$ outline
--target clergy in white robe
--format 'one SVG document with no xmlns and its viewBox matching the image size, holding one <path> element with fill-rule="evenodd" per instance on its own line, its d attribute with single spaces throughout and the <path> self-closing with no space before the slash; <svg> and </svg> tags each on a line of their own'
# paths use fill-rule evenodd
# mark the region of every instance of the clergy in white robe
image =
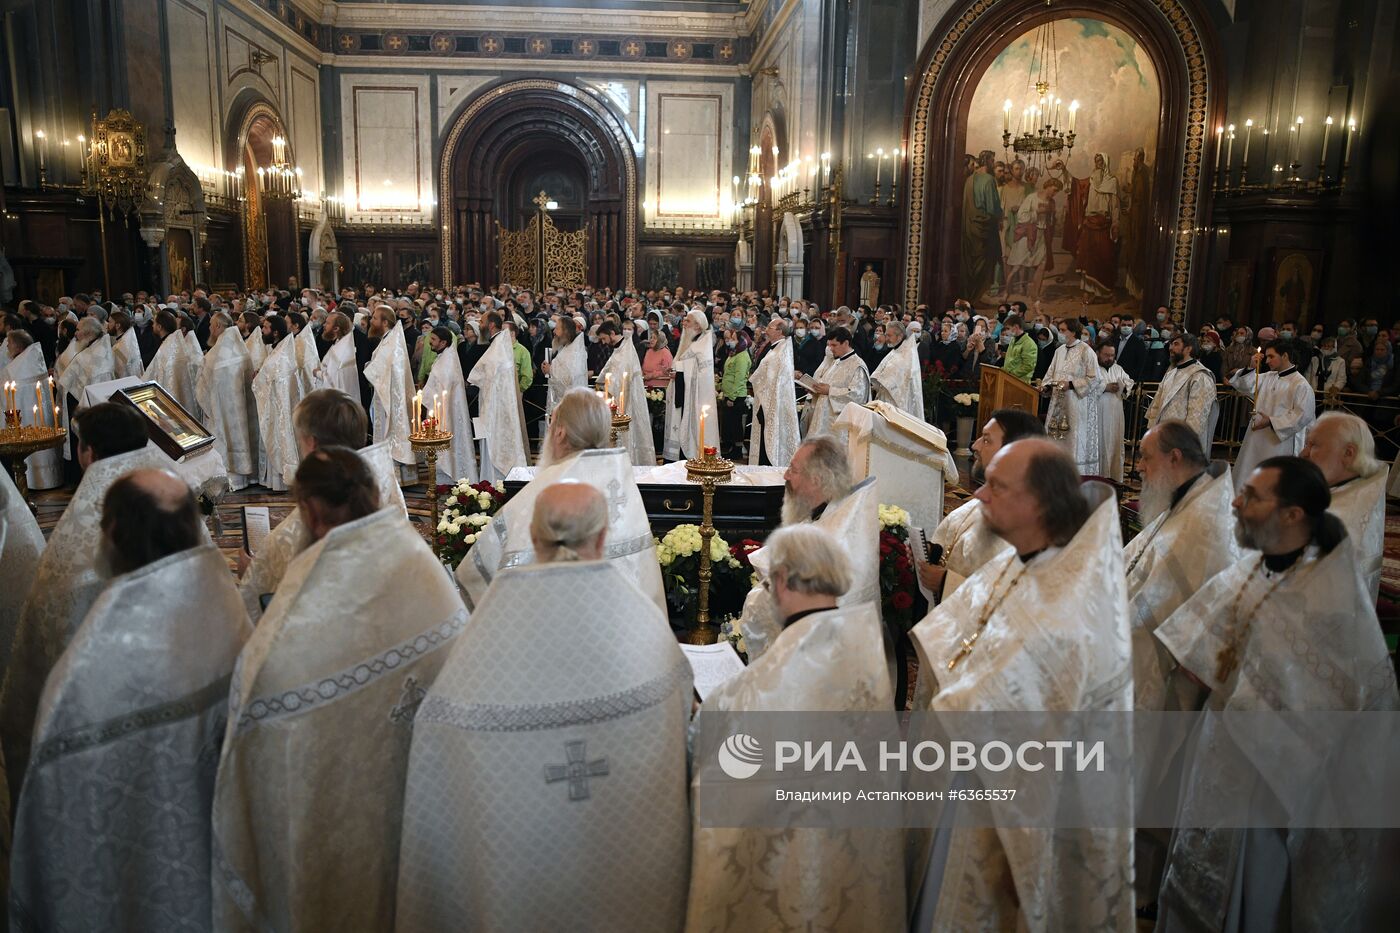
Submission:
<svg viewBox="0 0 1400 933">
<path fill-rule="evenodd" d="M 1259 462 L 1274 456 L 1295 455 L 1301 451 L 1307 428 L 1316 418 L 1315 390 L 1292 362 L 1293 347 L 1291 341 L 1277 340 L 1265 349 L 1262 361 L 1268 368 L 1262 372 L 1246 369 L 1238 370 L 1228 381 L 1240 393 L 1254 397 L 1254 411 L 1235 461 L 1234 476 L 1238 491 Z"/>
<path fill-rule="evenodd" d="M 1146 414 L 1147 426 L 1151 427 L 1168 420 L 1180 420 L 1190 425 L 1201 438 L 1203 448 L 1209 456 L 1211 449 L 1212 414 L 1216 405 L 1217 391 L 1214 373 L 1193 356 L 1197 339 L 1187 332 L 1173 338 L 1170 348 L 1171 365 L 1164 374 Z"/>
<path fill-rule="evenodd" d="M 1051 363 L 1041 383 L 1041 392 L 1052 396 L 1046 417 L 1047 433 L 1059 440 L 1075 459 L 1079 472 L 1085 476 L 1100 475 L 1102 444 L 1100 434 L 1099 397 L 1103 391 L 1103 377 L 1094 351 L 1081 339 L 1082 326 L 1075 318 L 1060 322 L 1059 330 L 1064 343 L 1055 350 Z"/>
<path fill-rule="evenodd" d="M 273 349 L 251 382 L 258 418 L 258 433 L 261 443 L 261 484 L 275 491 L 286 491 L 297 468 L 298 457 L 290 413 L 302 397 L 293 338 L 285 335 Z M 285 328 L 281 318 L 268 318 L 270 322 Z"/>
<path fill-rule="evenodd" d="M 853 486 L 845 448 L 828 434 L 808 438 L 799 448 L 789 468 L 783 506 L 783 527 L 810 522 L 843 546 L 853 572 L 853 583 L 839 602 L 843 606 L 871 603 L 879 610 L 879 502 L 875 477 L 870 477 Z M 778 636 L 782 625 L 770 592 L 760 582 L 747 595 L 739 624 L 751 662 L 761 656 Z M 771 572 L 771 558 L 763 547 L 750 554 L 751 563 L 761 580 Z"/>
<path fill-rule="evenodd" d="M 768 324 L 770 344 L 748 379 L 752 387 L 753 412 L 749 445 L 749 464 L 787 467 L 801 439 L 797 412 L 792 341 L 789 323 L 776 315 Z"/>
<path fill-rule="evenodd" d="M 314 330 L 308 325 L 304 325 L 294 336 L 299 376 L 303 386 L 303 395 L 324 387 L 320 374 L 321 370 L 321 361 Z"/>
<path fill-rule="evenodd" d="M 668 461 L 701 457 L 700 428 L 702 416 L 706 414 L 706 425 L 711 434 L 706 436 L 704 446 L 718 446 L 719 434 L 715 380 L 713 333 L 710 323 L 704 312 L 697 309 L 689 312 L 684 319 L 681 342 L 672 364 L 673 378 L 666 390 L 663 458 Z"/>
<path fill-rule="evenodd" d="M 608 448 L 611 415 L 602 400 L 590 389 L 575 389 L 564 398 L 552 419 L 540 468 L 532 480 L 510 498 L 494 517 L 454 572 L 468 606 L 474 608 L 484 597 L 488 586 L 501 571 L 535 561 L 529 532 L 536 496 L 551 485 L 568 480 L 588 483 L 602 492 L 609 504 L 608 540 L 603 555 L 665 612 L 665 594 L 650 526 L 626 450 Z"/>
<path fill-rule="evenodd" d="M 312 391 L 293 411 L 292 422 L 300 460 L 317 448 L 336 446 L 356 449 L 375 480 L 381 506 L 397 508 L 407 519 L 406 505 L 398 479 L 398 469 L 390 454 L 388 441 L 362 448 L 367 434 L 367 419 L 359 400 L 333 389 Z M 262 616 L 262 599 L 275 593 L 291 561 L 315 541 L 299 510 L 293 508 L 271 531 L 252 556 L 238 584 L 248 616 L 255 622 Z"/>
<path fill-rule="evenodd" d="M 890 350 L 870 375 L 871 387 L 876 398 L 889 402 L 917 419 L 924 419 L 923 382 L 916 340 L 906 338 L 901 325 L 891 322 L 886 325 L 886 340 Z"/>
<path fill-rule="evenodd" d="M 189 355 L 187 363 L 190 385 L 193 386 L 197 381 L 199 373 L 202 368 L 202 363 L 205 351 L 196 332 L 191 328 L 182 333 L 188 347 Z"/>
<path fill-rule="evenodd" d="M 254 376 L 258 373 L 269 355 L 269 351 L 261 327 L 255 326 L 244 337 L 245 345 L 248 350 L 251 370 Z"/>
<path fill-rule="evenodd" d="M 1131 648 L 1117 503 L 1110 487 L 1092 482 L 1081 487 L 1073 462 L 1060 446 L 1044 439 L 1025 439 L 1003 447 L 987 467 L 988 482 L 979 492 L 988 525 L 1010 544 L 942 602 L 910 632 L 922 662 L 916 707 L 943 712 L 1129 712 L 1132 707 Z M 1103 829 L 976 828 L 956 825 L 942 830 L 919 877 L 923 880 L 914 930 L 1131 930 L 1134 922 L 1130 788 L 1123 786 L 1120 799 L 1068 800 L 1063 789 L 1047 790 L 1042 805 L 1051 813 L 1064 806 L 1104 812 Z M 1046 523 L 1042 502 L 1058 502 L 1054 524 Z"/>
<path fill-rule="evenodd" d="M 80 323 L 72 344 L 79 348 L 63 371 L 58 381 L 61 390 L 60 413 L 64 427 L 69 429 L 70 441 L 63 449 L 65 459 L 71 459 L 74 450 L 70 420 L 73 413 L 83 405 L 85 391 L 88 386 L 114 380 L 115 376 L 110 338 L 102 330 L 102 325 L 94 318 L 84 318 Z M 69 397 L 74 398 L 73 411 L 70 411 Z"/>
<path fill-rule="evenodd" d="M 485 318 L 491 343 L 467 376 L 470 384 L 478 388 L 478 409 L 481 422 L 484 451 L 480 466 L 480 478 L 498 483 L 514 468 L 528 464 L 529 451 L 526 446 L 523 413 L 512 336 L 502 328 L 498 315 L 493 312 Z"/>
<path fill-rule="evenodd" d="M 608 500 L 589 484 L 555 484 L 537 496 L 531 524 L 535 563 L 505 569 L 493 579 L 416 715 L 403 817 L 396 928 L 397 932 L 599 930 L 635 933 L 682 929 L 690 856 L 685 735 L 692 694 L 692 674 L 661 610 L 616 562 L 601 558 L 609 538 Z"/>
<path fill-rule="evenodd" d="M 227 467 L 230 486 L 235 491 L 246 487 L 257 478 L 259 441 L 256 403 L 252 391 L 253 376 L 246 346 L 238 330 L 226 314 L 217 311 L 210 320 L 210 350 L 203 358 L 195 390 L 195 396 L 202 420 L 215 439 L 215 445 Z"/>
<path fill-rule="evenodd" d="M 221 553 L 207 540 L 201 545 L 202 523 L 188 486 L 169 473 L 148 470 L 130 474 L 112 487 L 104 503 L 104 543 L 115 573 L 84 619 L 46 683 L 35 726 L 34 752 L 16 812 L 14 872 L 10 889 L 11 922 L 21 929 L 208 930 L 210 921 L 210 816 L 215 772 L 227 714 L 228 686 L 238 653 L 251 631 Z M 134 508 L 159 513 L 164 525 L 161 542 L 134 540 L 149 524 L 123 530 Z"/>
<path fill-rule="evenodd" d="M 1380 886 L 1394 884 L 1377 852 L 1375 834 L 1360 830 L 1308 829 L 1313 807 L 1324 813 L 1341 789 L 1302 781 L 1309 799 L 1299 800 L 1299 772 L 1310 767 L 1329 737 L 1297 733 L 1305 759 L 1291 759 L 1300 749 L 1253 743 L 1219 715 L 1226 712 L 1393 711 L 1400 707 L 1394 672 L 1372 602 L 1357 569 L 1357 556 L 1338 517 L 1325 511 L 1330 497 L 1322 471 L 1295 456 L 1269 459 L 1246 478 L 1237 517 L 1241 542 L 1254 553 L 1214 577 L 1157 629 L 1157 636 L 1183 672 L 1204 691 L 1205 715 L 1193 736 L 1158 913 L 1158 931 L 1272 929 L 1363 930 Z M 1218 795 L 1221 786 L 1243 799 L 1272 795 L 1295 829 L 1228 829 L 1197 813 Z"/>
<path fill-rule="evenodd" d="M 451 580 L 424 540 L 395 506 L 380 508 L 374 479 L 355 452 L 329 447 L 311 452 L 298 469 L 295 486 L 298 506 L 316 541 L 292 562 L 269 607 L 240 656 L 230 691 L 229 721 L 216 781 L 213 812 L 214 930 L 392 930 L 403 796 L 415 712 L 468 618 Z"/>
<path fill-rule="evenodd" d="M 22 498 L 7 470 L 0 470 L 0 566 L 4 566 L 6 585 L 0 589 L 0 684 L 3 684 L 24 602 L 32 581 L 36 578 L 45 542 L 36 518 Z"/>
<path fill-rule="evenodd" d="M 25 330 L 11 331 L 3 343 L 11 352 L 11 360 L 0 368 L 0 383 L 13 381 L 16 385 L 16 401 L 22 424 L 53 427 L 55 400 L 42 348 Z M 30 455 L 25 462 L 26 481 L 28 488 L 38 490 L 54 488 L 63 484 L 62 455 L 57 447 Z"/>
<path fill-rule="evenodd" d="M 410 359 L 401 324 L 396 322 L 387 330 L 364 369 L 364 375 L 373 390 L 370 412 L 371 435 L 375 443 L 389 442 L 391 454 L 399 466 L 400 482 L 411 483 L 417 480 L 416 456 L 409 440 L 411 429 L 411 408 L 414 395 L 414 384 Z M 387 314 L 387 308 L 382 307 L 375 314 Z"/>
<path fill-rule="evenodd" d="M 573 318 L 561 315 L 555 326 L 551 358 L 541 366 L 548 378 L 547 395 L 547 413 L 552 415 L 566 393 L 574 388 L 588 386 L 587 338 Z"/>
<path fill-rule="evenodd" d="M 1316 464 L 1322 470 L 1331 490 L 1331 511 L 1340 518 L 1347 531 L 1364 585 L 1373 603 L 1378 598 L 1384 551 L 1387 472 L 1386 465 L 1376 458 L 1374 437 L 1368 424 L 1356 415 L 1339 412 L 1326 412 L 1309 429 L 1300 455 Z"/>
<path fill-rule="evenodd" d="M 159 383 L 184 408 L 198 417 L 199 409 L 197 401 L 196 385 L 199 363 L 192 355 L 189 344 L 170 311 L 159 311 L 151 324 L 154 333 L 161 342 L 146 372 L 146 378 Z"/>
<path fill-rule="evenodd" d="M 625 434 L 619 436 L 619 441 L 625 440 L 633 464 L 640 466 L 656 466 L 656 453 L 652 434 L 643 373 L 635 345 L 630 336 L 623 335 L 612 322 L 605 322 L 599 329 L 600 340 L 605 337 L 613 342 L 614 350 L 597 378 L 616 396 L 619 413 L 632 417 L 632 422 Z"/>
<path fill-rule="evenodd" d="M 696 792 L 687 929 L 694 931 L 753 930 L 822 930 L 903 931 L 906 927 L 904 831 L 898 829 L 724 828 L 722 815 L 704 815 L 702 797 Z M 763 549 L 772 556 L 770 579 L 782 627 L 766 652 L 708 696 L 696 717 L 697 728 L 707 716 L 791 711 L 875 713 L 892 711 L 893 698 L 882 645 L 884 634 L 877 603 L 836 605 L 853 581 L 854 571 L 842 544 L 813 525 L 793 525 L 777 530 Z M 714 772 L 717 761 L 696 759 L 693 786 L 725 780 Z M 820 605 L 806 613 L 792 610 L 793 594 Z"/>
<path fill-rule="evenodd" d="M 428 337 L 436 356 L 422 391 L 425 406 L 431 410 L 432 403 L 440 397 L 445 400 L 446 422 L 443 428 L 452 432 L 453 437 L 451 445 L 437 453 L 437 475 L 433 482 L 445 484 L 454 484 L 464 479 L 471 483 L 479 481 L 471 419 L 460 359 L 447 328 L 439 326 Z M 448 334 L 448 340 L 439 335 L 438 329 Z"/>
<path fill-rule="evenodd" d="M 1104 344 L 1098 352 L 1103 391 L 1098 400 L 1101 449 L 1100 454 L 1100 475 L 1121 483 L 1124 478 L 1124 402 L 1136 383 L 1116 362 L 1116 347 L 1112 344 Z"/>
<path fill-rule="evenodd" d="M 337 389 L 353 398 L 358 398 L 359 388 L 354 336 L 349 317 L 339 311 L 328 315 L 322 334 L 324 339 L 330 343 L 330 347 L 320 365 L 319 379 L 324 387 Z"/>
<path fill-rule="evenodd" d="M 105 584 L 97 568 L 97 544 L 102 502 L 110 485 L 125 474 L 141 468 L 174 469 L 172 460 L 148 442 L 145 418 L 133 409 L 112 402 L 87 409 L 75 419 L 79 438 L 78 459 L 86 471 L 51 536 L 28 587 L 0 693 L 0 734 L 13 800 L 28 760 L 30 742 L 40 695 L 48 675 Z M 99 447 L 95 448 L 82 441 L 85 425 Z"/>
<path fill-rule="evenodd" d="M 111 313 L 107 321 L 107 332 L 111 338 L 115 378 L 133 377 L 142 378 L 144 371 L 135 329 L 129 316 L 124 310 Z"/>
<path fill-rule="evenodd" d="M 835 327 L 829 332 L 826 354 L 813 375 L 814 389 L 810 420 L 806 430 L 809 436 L 830 432 L 846 406 L 853 403 L 862 405 L 870 401 L 871 385 L 869 372 L 863 359 L 852 349 L 850 332 L 845 327 Z"/>
</svg>

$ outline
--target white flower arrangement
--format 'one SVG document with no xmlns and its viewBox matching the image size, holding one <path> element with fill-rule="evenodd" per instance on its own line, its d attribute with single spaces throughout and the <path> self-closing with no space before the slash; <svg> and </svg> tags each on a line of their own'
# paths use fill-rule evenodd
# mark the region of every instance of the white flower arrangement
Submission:
<svg viewBox="0 0 1400 933">
<path fill-rule="evenodd" d="M 911 520 L 909 513 L 903 508 L 896 506 L 880 504 L 878 508 L 879 521 L 882 528 L 908 527 Z"/>
<path fill-rule="evenodd" d="M 976 405 L 980 400 L 980 393 L 960 393 L 953 396 L 953 399 L 956 404 L 968 407 Z"/>
<path fill-rule="evenodd" d="M 651 402 L 663 402 L 665 399 L 665 392 L 661 389 L 648 389 L 646 392 L 646 399 Z"/>
<path fill-rule="evenodd" d="M 505 490 L 502 484 L 478 483 L 474 485 L 463 478 L 451 487 L 438 487 L 447 489 L 435 531 L 439 539 L 444 560 L 454 564 L 475 544 L 503 503 Z"/>
</svg>

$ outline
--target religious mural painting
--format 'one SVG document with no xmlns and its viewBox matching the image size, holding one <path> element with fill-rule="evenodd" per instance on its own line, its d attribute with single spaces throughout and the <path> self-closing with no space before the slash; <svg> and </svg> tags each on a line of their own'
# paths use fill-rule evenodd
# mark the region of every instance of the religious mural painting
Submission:
<svg viewBox="0 0 1400 933">
<path fill-rule="evenodd" d="M 1003 146 L 1006 130 L 1018 136 L 1024 124 L 1020 109 L 1035 96 L 1033 62 L 1038 62 L 1037 30 L 1028 31 L 1001 51 L 979 81 L 969 109 L 962 183 L 958 290 L 981 308 L 1011 300 L 1038 301 L 1048 314 L 1102 314 L 1139 308 L 1150 263 L 1152 179 L 1156 157 L 1161 96 L 1158 76 L 1146 49 L 1120 27 L 1092 18 L 1057 20 L 1052 55 L 1056 80 L 1050 96 L 1059 98 L 1061 128 L 1071 100 L 1078 100 L 1074 147 L 1048 153 L 1018 153 Z M 1004 102 L 1015 102 L 1008 115 Z"/>
<path fill-rule="evenodd" d="M 170 284 L 170 290 L 176 292 L 193 290 L 195 284 L 192 231 L 185 228 L 171 228 L 167 233 L 165 242 Z"/>
<path fill-rule="evenodd" d="M 1310 326 L 1315 304 L 1315 297 L 1323 255 L 1321 250 L 1286 248 L 1278 248 L 1273 251 L 1273 260 L 1270 290 L 1270 319 L 1277 321 L 1296 321 L 1301 329 Z"/>
<path fill-rule="evenodd" d="M 1254 263 L 1250 260 L 1232 260 L 1224 263 L 1222 270 L 1216 313 L 1218 319 L 1222 317 L 1234 322 L 1247 322 L 1252 320 L 1252 298 Z"/>
</svg>

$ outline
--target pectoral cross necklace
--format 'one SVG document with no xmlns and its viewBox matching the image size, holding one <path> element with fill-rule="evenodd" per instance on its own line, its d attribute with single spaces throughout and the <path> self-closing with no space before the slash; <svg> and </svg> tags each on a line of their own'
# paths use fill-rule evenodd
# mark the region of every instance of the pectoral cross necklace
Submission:
<svg viewBox="0 0 1400 933">
<path fill-rule="evenodd" d="M 970 654 L 988 623 L 992 614 L 1014 590 L 1024 576 L 1024 570 L 1015 577 L 1000 598 L 993 599 L 990 595 L 995 593 L 1013 567 L 1023 567 L 1021 559 L 1013 557 L 1004 568 L 991 589 L 987 605 L 971 635 L 961 640 L 961 646 L 958 651 L 947 663 L 947 670 L 952 671 L 959 662 Z"/>
<path fill-rule="evenodd" d="M 1242 648 L 1248 637 L 1254 616 L 1296 567 L 1302 563 L 1301 559 L 1279 573 L 1247 615 L 1241 618 L 1239 614 L 1240 603 L 1257 573 L 1265 567 L 1262 553 L 1242 586 L 1231 606 L 1224 638 L 1224 644 L 1217 656 L 1216 681 L 1222 685 L 1238 665 Z"/>
</svg>

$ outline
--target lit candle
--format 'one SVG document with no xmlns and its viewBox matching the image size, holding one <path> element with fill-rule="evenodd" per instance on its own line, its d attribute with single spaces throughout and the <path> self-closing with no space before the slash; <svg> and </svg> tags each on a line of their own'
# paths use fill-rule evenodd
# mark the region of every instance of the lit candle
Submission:
<svg viewBox="0 0 1400 933">
<path fill-rule="evenodd" d="M 1330 139 L 1330 133 L 1333 123 L 1333 119 L 1330 115 L 1325 118 L 1324 125 L 1324 131 L 1321 154 L 1319 158 L 1319 180 L 1324 179 L 1328 146 Z"/>
<path fill-rule="evenodd" d="M 1010 112 L 1012 107 L 1012 103 L 1010 99 L 1005 99 L 1003 106 L 1003 115 L 1004 133 L 1009 133 L 1009 124 Z"/>
<path fill-rule="evenodd" d="M 1078 100 L 1072 100 L 1069 109 L 1069 133 L 1073 134 L 1075 132 L 1077 112 L 1080 106 Z"/>
<path fill-rule="evenodd" d="M 41 381 L 36 381 L 35 386 L 35 392 L 36 402 L 35 411 L 37 416 L 38 407 L 43 404 L 41 388 L 42 384 Z"/>
<path fill-rule="evenodd" d="M 1303 134 L 1303 129 L 1304 119 L 1301 115 L 1296 118 L 1296 133 L 1294 141 L 1294 155 L 1293 162 L 1297 163 L 1301 163 L 1301 146 Z"/>
<path fill-rule="evenodd" d="M 619 415 L 624 417 L 626 412 L 627 392 L 627 387 L 628 373 L 624 372 L 621 377 L 621 383 L 619 399 Z"/>
<path fill-rule="evenodd" d="M 604 399 L 605 403 L 611 405 L 611 373 L 605 374 L 604 393 Z"/>
<path fill-rule="evenodd" d="M 37 404 L 33 406 L 32 423 L 35 427 L 42 427 L 43 425 L 39 415 L 39 407 Z"/>
<path fill-rule="evenodd" d="M 885 152 L 883 148 L 877 148 L 876 173 L 876 188 L 879 188 L 881 181 L 881 169 L 883 161 L 885 157 Z"/>
<path fill-rule="evenodd" d="M 1348 121 L 1348 128 L 1344 148 L 1344 153 L 1343 164 L 1345 168 L 1349 163 L 1350 151 L 1354 135 L 1356 131 L 1356 120 L 1353 118 Z"/>
<path fill-rule="evenodd" d="M 1247 119 L 1245 124 L 1246 134 L 1243 153 L 1242 164 L 1242 182 L 1247 169 L 1249 152 L 1253 123 L 1252 119 Z"/>
<path fill-rule="evenodd" d="M 702 457 L 705 444 L 705 426 L 709 411 L 709 405 L 702 406 L 699 427 L 699 445 Z"/>
<path fill-rule="evenodd" d="M 59 427 L 59 418 L 60 412 L 59 407 L 56 403 L 53 408 L 53 427 L 57 430 Z"/>
<path fill-rule="evenodd" d="M 415 394 L 411 421 L 413 430 L 416 434 L 421 432 L 422 393 L 421 390 Z"/>
<path fill-rule="evenodd" d="M 45 170 L 46 166 L 46 160 L 47 138 L 45 131 L 41 129 L 36 131 L 34 135 L 38 142 L 37 151 L 38 167 L 41 172 Z"/>
<path fill-rule="evenodd" d="M 1233 144 L 1235 137 L 1235 124 L 1230 124 L 1227 129 L 1229 134 L 1227 142 L 1226 165 L 1227 176 L 1230 171 L 1233 164 L 1232 156 Z"/>
<path fill-rule="evenodd" d="M 1219 171 L 1222 152 L 1222 139 L 1224 131 L 1224 126 L 1217 126 L 1216 132 L 1217 136 L 1217 144 L 1215 148 L 1215 158 L 1214 169 L 1217 173 Z"/>
</svg>

